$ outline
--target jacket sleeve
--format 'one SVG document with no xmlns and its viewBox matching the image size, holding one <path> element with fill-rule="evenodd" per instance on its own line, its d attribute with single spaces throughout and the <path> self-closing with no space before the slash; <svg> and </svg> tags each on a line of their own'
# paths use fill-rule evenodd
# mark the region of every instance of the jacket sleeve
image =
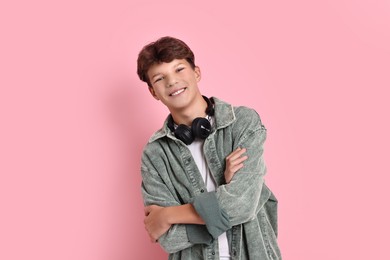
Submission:
<svg viewBox="0 0 390 260">
<path fill-rule="evenodd" d="M 246 155 L 249 157 L 244 163 L 244 167 L 239 170 L 233 177 L 229 184 L 222 185 L 217 188 L 216 192 L 203 193 L 195 197 L 193 204 L 197 212 L 203 219 L 210 234 L 215 238 L 233 226 L 247 222 L 256 218 L 256 216 L 261 207 L 262 203 L 268 199 L 270 193 L 265 191 L 262 194 L 262 189 L 264 182 L 263 176 L 265 175 L 266 169 L 263 157 L 263 147 L 266 137 L 266 130 L 257 113 L 253 110 L 249 110 L 246 114 L 239 116 L 232 127 L 233 143 L 233 150 L 240 146 L 247 149 Z"/>
<path fill-rule="evenodd" d="M 152 169 L 154 167 L 147 167 L 147 161 L 145 164 L 145 159 L 144 157 L 141 168 L 142 178 L 143 179 L 141 188 L 145 206 L 150 205 L 156 205 L 164 207 L 182 205 L 176 195 L 172 192 L 174 189 L 167 180 L 164 181 L 157 171 Z M 164 250 L 169 253 L 174 253 L 197 244 L 203 243 L 208 244 L 212 242 L 212 238 L 204 225 L 175 224 L 165 233 L 160 237 L 158 241 Z"/>
</svg>

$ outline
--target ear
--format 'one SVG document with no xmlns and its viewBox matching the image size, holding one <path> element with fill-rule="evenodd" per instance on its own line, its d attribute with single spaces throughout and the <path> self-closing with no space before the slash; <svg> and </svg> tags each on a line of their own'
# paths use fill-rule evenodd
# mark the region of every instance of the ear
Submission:
<svg viewBox="0 0 390 260">
<path fill-rule="evenodd" d="M 157 100 L 159 100 L 159 99 L 156 94 L 153 88 L 154 87 L 148 87 L 149 91 L 153 97 Z"/>
<path fill-rule="evenodd" d="M 201 79 L 201 72 L 199 67 L 197 66 L 195 66 L 194 70 L 196 79 L 198 83 Z"/>
</svg>

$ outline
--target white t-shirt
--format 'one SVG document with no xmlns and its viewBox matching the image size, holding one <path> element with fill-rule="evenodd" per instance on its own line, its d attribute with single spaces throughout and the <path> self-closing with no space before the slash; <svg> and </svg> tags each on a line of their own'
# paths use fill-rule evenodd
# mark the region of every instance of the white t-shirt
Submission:
<svg viewBox="0 0 390 260">
<path fill-rule="evenodd" d="M 210 171 L 208 166 L 204 155 L 203 148 L 204 140 L 197 139 L 188 146 L 194 159 L 203 179 L 208 192 L 216 190 L 216 184 Z M 218 237 L 220 260 L 230 260 L 230 256 L 228 242 L 226 232 L 225 232 Z"/>
</svg>

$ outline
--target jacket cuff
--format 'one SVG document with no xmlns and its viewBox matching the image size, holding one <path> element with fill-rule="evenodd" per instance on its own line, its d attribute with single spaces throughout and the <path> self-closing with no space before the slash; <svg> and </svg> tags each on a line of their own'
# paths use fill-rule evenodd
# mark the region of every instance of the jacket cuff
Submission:
<svg viewBox="0 0 390 260">
<path fill-rule="evenodd" d="M 212 243 L 213 239 L 209 232 L 208 231 L 205 225 L 187 224 L 186 227 L 188 239 L 190 243 L 197 244 L 205 244 L 209 245 Z"/>
<path fill-rule="evenodd" d="M 228 215 L 220 208 L 216 194 L 216 192 L 208 192 L 199 195 L 195 197 L 193 204 L 194 207 L 197 212 L 202 218 L 206 224 L 207 229 L 211 236 L 215 239 L 220 235 L 232 227 L 231 226 Z"/>
</svg>

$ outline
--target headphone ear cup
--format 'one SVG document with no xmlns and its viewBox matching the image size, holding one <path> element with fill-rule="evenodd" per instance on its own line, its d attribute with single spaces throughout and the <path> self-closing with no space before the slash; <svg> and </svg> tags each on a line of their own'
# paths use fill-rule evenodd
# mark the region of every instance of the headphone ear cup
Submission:
<svg viewBox="0 0 390 260">
<path fill-rule="evenodd" d="M 195 138 L 194 137 L 190 127 L 187 126 L 183 124 L 180 124 L 176 129 L 174 133 L 177 138 L 182 141 L 187 145 L 191 144 Z"/>
<path fill-rule="evenodd" d="M 208 119 L 200 117 L 199 117 L 195 119 L 194 120 L 192 123 L 192 131 L 194 138 L 198 137 L 199 138 L 204 139 L 208 137 L 211 131 L 211 125 Z"/>
</svg>

